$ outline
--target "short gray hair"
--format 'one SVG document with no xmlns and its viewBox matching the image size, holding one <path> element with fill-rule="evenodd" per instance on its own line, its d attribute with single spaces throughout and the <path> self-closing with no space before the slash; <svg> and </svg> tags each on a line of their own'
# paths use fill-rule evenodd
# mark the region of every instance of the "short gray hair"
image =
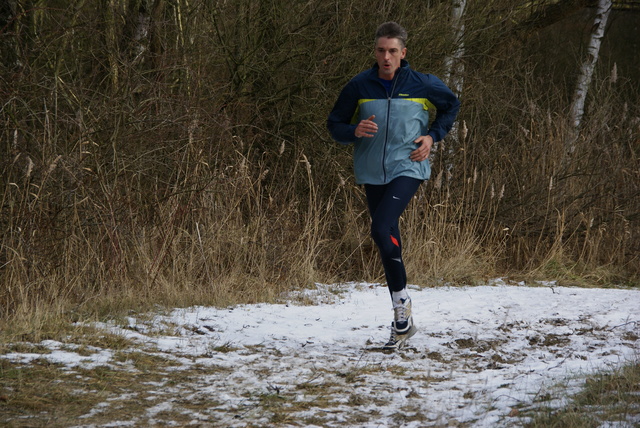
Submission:
<svg viewBox="0 0 640 428">
<path fill-rule="evenodd" d="M 382 37 L 391 38 L 395 38 L 399 40 L 402 47 L 406 47 L 406 43 L 408 35 L 406 30 L 401 26 L 395 22 L 391 21 L 381 24 L 377 29 L 375 35 L 375 42 Z"/>
</svg>

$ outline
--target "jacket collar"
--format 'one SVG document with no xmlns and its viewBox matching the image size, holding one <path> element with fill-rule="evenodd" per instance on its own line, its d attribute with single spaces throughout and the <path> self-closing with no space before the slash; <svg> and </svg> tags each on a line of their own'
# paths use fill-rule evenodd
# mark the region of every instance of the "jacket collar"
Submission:
<svg viewBox="0 0 640 428">
<path fill-rule="evenodd" d="M 402 58 L 400 66 L 397 71 L 394 75 L 394 81 L 402 71 L 402 70 L 409 69 L 410 67 L 408 61 Z M 377 77 L 379 68 L 377 62 L 372 66 L 371 70 L 374 74 L 375 72 L 375 77 Z"/>
</svg>

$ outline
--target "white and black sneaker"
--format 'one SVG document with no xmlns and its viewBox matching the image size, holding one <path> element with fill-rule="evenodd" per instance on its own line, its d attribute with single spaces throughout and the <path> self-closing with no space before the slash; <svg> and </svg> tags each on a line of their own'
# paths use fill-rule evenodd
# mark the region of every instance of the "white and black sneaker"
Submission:
<svg viewBox="0 0 640 428">
<path fill-rule="evenodd" d="M 406 341 L 416 333 L 417 329 L 413 323 L 411 322 L 410 326 L 406 333 L 402 334 L 399 334 L 394 327 L 392 322 L 391 330 L 391 334 L 389 340 L 383 347 L 384 350 L 394 350 L 402 348 L 406 343 Z"/>
<path fill-rule="evenodd" d="M 406 297 L 393 302 L 394 317 L 393 326 L 397 333 L 401 335 L 406 334 L 410 329 L 413 324 L 412 315 L 412 303 L 410 297 Z"/>
<path fill-rule="evenodd" d="M 389 350 L 401 348 L 409 338 L 413 336 L 417 332 L 417 328 L 415 327 L 411 313 L 411 299 L 408 297 L 394 302 L 394 320 L 391 326 L 391 335 L 389 341 L 382 347 Z"/>
</svg>

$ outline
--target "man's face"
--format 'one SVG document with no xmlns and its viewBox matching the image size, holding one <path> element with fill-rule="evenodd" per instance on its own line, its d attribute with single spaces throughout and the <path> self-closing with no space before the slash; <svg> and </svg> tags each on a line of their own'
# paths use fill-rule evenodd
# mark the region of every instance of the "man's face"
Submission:
<svg viewBox="0 0 640 428">
<path fill-rule="evenodd" d="M 394 76 L 396 70 L 400 67 L 401 61 L 406 56 L 406 48 L 403 48 L 400 42 L 397 38 L 391 38 L 381 37 L 376 41 L 375 52 L 376 60 L 379 67 L 379 71 L 378 74 L 380 78 L 391 80 Z"/>
</svg>

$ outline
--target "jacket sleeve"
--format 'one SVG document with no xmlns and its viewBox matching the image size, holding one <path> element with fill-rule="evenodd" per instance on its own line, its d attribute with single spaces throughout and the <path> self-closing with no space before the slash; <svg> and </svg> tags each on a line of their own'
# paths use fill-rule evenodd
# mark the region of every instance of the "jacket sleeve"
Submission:
<svg viewBox="0 0 640 428">
<path fill-rule="evenodd" d="M 327 127 L 333 139 L 342 144 L 349 144 L 359 140 L 355 135 L 356 124 L 353 123 L 358 106 L 358 100 L 353 83 L 349 82 L 343 89 L 339 95 L 332 110 L 328 116 Z"/>
<path fill-rule="evenodd" d="M 430 101 L 436 108 L 436 117 L 432 123 L 428 132 L 428 135 L 432 136 L 434 143 L 442 140 L 451 129 L 457 116 L 460 106 L 460 102 L 456 95 L 438 78 L 433 75 L 427 75 L 427 83 L 429 87 L 429 93 L 428 97 Z"/>
</svg>

